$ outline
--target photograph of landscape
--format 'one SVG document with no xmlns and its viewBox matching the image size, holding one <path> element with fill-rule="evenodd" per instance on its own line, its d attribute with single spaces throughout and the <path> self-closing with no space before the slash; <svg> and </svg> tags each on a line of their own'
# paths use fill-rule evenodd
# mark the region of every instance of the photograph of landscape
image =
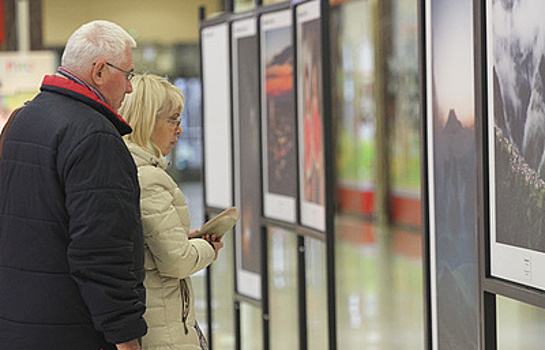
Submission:
<svg viewBox="0 0 545 350">
<path fill-rule="evenodd" d="M 490 20 L 487 36 L 489 61 L 487 69 L 489 94 L 488 99 L 489 111 L 488 115 L 490 160 L 494 167 L 490 169 L 493 187 L 494 202 L 489 205 L 494 209 L 496 242 L 545 253 L 545 218 L 544 214 L 545 172 L 545 22 L 532 14 L 545 10 L 545 3 L 527 0 L 507 1 L 489 1 L 488 11 Z"/>
<path fill-rule="evenodd" d="M 295 222 L 296 214 L 295 199 L 297 195 L 297 156 L 296 121 L 294 79 L 294 71 L 291 15 L 291 11 L 287 10 L 263 15 L 261 24 L 262 116 L 264 211 L 265 216 L 290 222 Z"/>
<path fill-rule="evenodd" d="M 427 67 L 426 72 L 427 100 L 428 177 L 431 266 L 432 337 L 434 344 L 433 349 L 479 349 L 478 280 L 477 220 L 475 203 L 476 183 L 474 89 L 473 69 L 474 59 L 472 47 L 472 1 L 426 0 Z"/>
</svg>

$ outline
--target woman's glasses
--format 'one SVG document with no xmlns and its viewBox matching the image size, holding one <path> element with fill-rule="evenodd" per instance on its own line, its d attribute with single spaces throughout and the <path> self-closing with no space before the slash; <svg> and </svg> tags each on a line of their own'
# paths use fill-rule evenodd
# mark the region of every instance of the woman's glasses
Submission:
<svg viewBox="0 0 545 350">
<path fill-rule="evenodd" d="M 166 120 L 169 125 L 176 129 L 180 126 L 181 122 L 181 117 L 176 118 L 168 117 L 160 117 L 157 119 L 162 119 Z"/>
</svg>

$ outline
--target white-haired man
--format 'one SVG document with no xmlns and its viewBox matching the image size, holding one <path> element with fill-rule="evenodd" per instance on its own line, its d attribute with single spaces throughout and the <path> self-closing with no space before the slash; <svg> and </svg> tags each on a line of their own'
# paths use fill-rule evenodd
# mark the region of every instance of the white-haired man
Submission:
<svg viewBox="0 0 545 350">
<path fill-rule="evenodd" d="M 135 164 L 121 137 L 131 131 L 131 127 L 116 113 L 126 95 L 132 91 L 131 80 L 134 67 L 131 49 L 137 45 L 127 32 L 117 25 L 106 21 L 93 21 L 77 29 L 67 42 L 58 73 L 44 78 L 40 93 L 20 111 L 3 131 L 4 141 L 0 146 L 0 299 L 0 348 L 14 350 L 78 350 L 139 349 L 139 340 L 146 332 L 143 278 L 144 249 L 139 203 L 139 187 Z"/>
</svg>

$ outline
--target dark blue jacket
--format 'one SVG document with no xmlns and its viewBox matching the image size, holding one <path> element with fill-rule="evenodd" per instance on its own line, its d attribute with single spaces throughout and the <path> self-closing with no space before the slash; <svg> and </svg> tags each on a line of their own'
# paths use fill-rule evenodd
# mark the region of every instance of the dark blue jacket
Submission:
<svg viewBox="0 0 545 350">
<path fill-rule="evenodd" d="M 46 76 L 39 94 L 17 115 L 7 133 L 0 165 L 0 349 L 21 350 L 95 350 L 113 348 L 112 344 L 139 338 L 147 331 L 143 318 L 145 298 L 143 285 L 144 271 L 143 236 L 140 218 L 139 189 L 136 166 L 121 137 L 132 130 L 118 115 L 86 88 L 64 77 Z"/>
</svg>

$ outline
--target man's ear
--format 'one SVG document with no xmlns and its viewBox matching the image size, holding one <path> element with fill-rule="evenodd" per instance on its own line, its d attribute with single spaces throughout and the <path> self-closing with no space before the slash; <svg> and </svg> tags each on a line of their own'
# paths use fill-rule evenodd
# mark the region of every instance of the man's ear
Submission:
<svg viewBox="0 0 545 350">
<path fill-rule="evenodd" d="M 103 84 L 107 69 L 106 64 L 104 60 L 98 60 L 93 66 L 93 68 L 91 72 L 91 79 L 93 83 L 97 86 L 101 86 Z"/>
</svg>

